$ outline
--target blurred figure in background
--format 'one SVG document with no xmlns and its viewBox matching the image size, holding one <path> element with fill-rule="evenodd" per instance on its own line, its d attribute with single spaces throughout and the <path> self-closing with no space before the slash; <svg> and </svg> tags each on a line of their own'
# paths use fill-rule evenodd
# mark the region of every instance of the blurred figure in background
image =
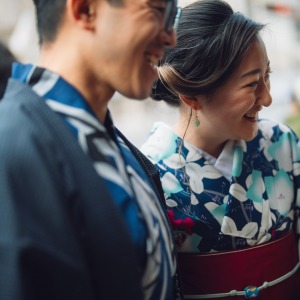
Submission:
<svg viewBox="0 0 300 300">
<path fill-rule="evenodd" d="M 285 123 L 291 127 L 294 130 L 298 137 L 300 137 L 300 78 L 296 79 L 293 85 L 291 98 L 290 107 L 291 112 L 285 120 Z"/>
<path fill-rule="evenodd" d="M 160 172 L 170 219 L 175 231 L 175 239 L 179 252 L 179 264 L 181 271 L 185 299 L 242 299 L 256 297 L 266 300 L 299 299 L 299 267 L 297 226 L 300 201 L 300 149 L 297 136 L 285 125 L 266 119 L 259 119 L 259 112 L 273 103 L 270 91 L 270 61 L 260 33 L 265 26 L 233 10 L 225 1 L 204 0 L 194 2 L 183 9 L 177 32 L 178 40 L 174 48 L 168 49 L 158 68 L 159 80 L 154 84 L 152 96 L 155 100 L 163 100 L 179 109 L 180 115 L 178 123 L 172 127 L 160 122 L 155 124 L 148 140 L 141 149 L 156 165 Z"/>
<path fill-rule="evenodd" d="M 9 49 L 4 43 L 0 42 L 0 100 L 3 96 L 4 92 L 6 88 L 7 82 L 10 76 L 11 76 L 11 72 L 12 64 L 17 59 L 15 57 Z"/>
</svg>

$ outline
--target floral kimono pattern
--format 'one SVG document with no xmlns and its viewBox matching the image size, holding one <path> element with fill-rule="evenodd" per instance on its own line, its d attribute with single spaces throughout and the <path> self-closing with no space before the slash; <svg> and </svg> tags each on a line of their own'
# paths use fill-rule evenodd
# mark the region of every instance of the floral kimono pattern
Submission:
<svg viewBox="0 0 300 300">
<path fill-rule="evenodd" d="M 269 120 L 260 120 L 258 134 L 251 142 L 240 140 L 232 142 L 232 167 L 231 178 L 226 177 L 207 160 L 201 151 L 188 143 L 184 141 L 166 125 L 160 122 L 155 124 L 147 142 L 143 145 L 141 149 L 159 169 L 170 219 L 175 232 L 175 238 L 179 251 L 195 253 L 232 250 L 260 244 L 277 238 L 291 230 L 296 219 L 296 212 L 300 202 L 299 192 L 300 182 L 300 149 L 297 136 L 286 126 Z"/>
</svg>

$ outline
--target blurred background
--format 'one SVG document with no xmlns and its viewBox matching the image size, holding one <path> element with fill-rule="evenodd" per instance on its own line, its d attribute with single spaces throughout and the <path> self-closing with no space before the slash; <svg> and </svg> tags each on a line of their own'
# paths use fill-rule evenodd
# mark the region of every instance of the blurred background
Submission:
<svg viewBox="0 0 300 300">
<path fill-rule="evenodd" d="M 258 21 L 268 25 L 262 34 L 265 42 L 270 60 L 272 72 L 271 77 L 271 93 L 273 97 L 273 103 L 271 107 L 263 109 L 260 116 L 269 118 L 279 121 L 285 121 L 294 111 L 300 101 L 300 0 L 227 0 L 235 11 L 239 11 Z M 0 40 L 8 47 L 18 60 L 24 63 L 36 63 L 38 56 L 38 42 L 35 27 L 35 19 L 32 0 L 0 0 Z M 155 102 L 148 99 L 140 101 L 125 98 L 119 94 L 115 94 L 110 104 L 112 115 L 117 127 L 138 147 L 144 142 L 154 122 L 161 121 L 171 124 L 175 122 L 177 117 L 177 110 L 169 107 L 161 102 Z M 179 5 L 183 7 L 193 0 L 179 0 Z"/>
</svg>

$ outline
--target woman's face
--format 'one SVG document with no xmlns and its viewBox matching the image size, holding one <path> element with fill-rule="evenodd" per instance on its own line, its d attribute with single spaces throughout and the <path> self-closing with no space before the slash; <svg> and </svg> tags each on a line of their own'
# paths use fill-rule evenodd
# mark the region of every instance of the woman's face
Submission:
<svg viewBox="0 0 300 300">
<path fill-rule="evenodd" d="M 264 106 L 268 106 L 272 103 L 272 98 L 270 94 L 270 83 L 269 76 L 270 70 L 269 61 L 263 41 L 260 37 L 250 46 L 240 64 L 236 70 L 222 86 L 215 91 L 208 101 L 201 102 L 201 108 L 198 114 L 201 124 L 199 130 L 203 138 L 219 145 L 230 139 L 231 140 L 242 139 L 246 141 L 250 141 L 256 136 L 258 129 L 258 113 Z"/>
</svg>

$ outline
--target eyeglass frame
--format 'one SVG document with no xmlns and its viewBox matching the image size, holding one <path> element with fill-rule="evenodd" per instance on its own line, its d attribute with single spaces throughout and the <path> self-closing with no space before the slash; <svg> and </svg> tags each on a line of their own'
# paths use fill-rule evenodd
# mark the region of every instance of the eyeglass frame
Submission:
<svg viewBox="0 0 300 300">
<path fill-rule="evenodd" d="M 166 4 L 166 7 L 164 21 L 164 25 L 165 31 L 169 33 L 174 28 L 175 32 L 177 29 L 178 24 L 182 11 L 181 7 L 177 6 L 177 0 L 168 0 Z"/>
</svg>

